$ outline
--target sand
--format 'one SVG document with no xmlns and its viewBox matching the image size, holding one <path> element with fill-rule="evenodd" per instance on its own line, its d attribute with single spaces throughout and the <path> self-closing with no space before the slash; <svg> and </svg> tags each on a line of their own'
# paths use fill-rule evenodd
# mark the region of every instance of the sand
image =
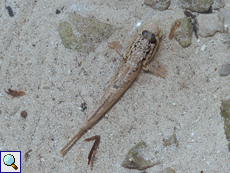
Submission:
<svg viewBox="0 0 230 173">
<path fill-rule="evenodd" d="M 157 11 L 144 5 L 142 0 L 134 1 L 109 1 L 103 0 L 93 1 L 89 0 L 67 1 L 61 0 L 57 1 L 45 0 L 38 1 L 26 0 L 8 1 L 0 1 L 0 71 L 0 108 L 1 112 L 0 117 L 0 150 L 22 151 L 22 172 L 71 172 L 138 173 L 138 170 L 130 170 L 120 166 L 128 150 L 140 141 L 144 141 L 151 147 L 158 149 L 162 152 L 162 164 L 153 167 L 145 170 L 149 173 L 155 173 L 167 167 L 173 167 L 177 173 L 195 173 L 203 171 L 210 173 L 226 173 L 230 171 L 229 160 L 228 142 L 224 133 L 224 123 L 221 118 L 220 111 L 221 100 L 230 99 L 229 77 L 220 77 L 218 71 L 229 54 L 227 45 L 223 43 L 224 34 L 216 33 L 213 37 L 199 38 L 199 43 L 193 34 L 191 46 L 183 49 L 175 39 L 169 40 L 168 36 L 172 24 L 176 19 L 184 17 L 183 11 L 178 0 L 172 2 L 169 10 Z M 152 21 L 157 22 L 165 35 L 155 56 L 155 60 L 165 67 L 169 73 L 165 79 L 141 72 L 133 84 L 123 96 L 103 118 L 76 143 L 64 158 L 60 153 L 61 148 L 72 138 L 86 120 L 89 114 L 111 81 L 122 60 L 114 50 L 108 48 L 106 41 L 113 41 L 118 40 L 125 44 L 133 39 L 128 36 L 139 21 Z M 80 53 L 74 50 L 66 49 L 61 43 L 58 31 L 59 22 L 64 20 L 66 12 L 74 12 L 89 17 L 93 17 L 99 20 L 123 28 L 115 33 L 107 40 L 102 42 L 93 52 L 85 53 Z M 94 142 L 85 142 L 84 139 L 96 135 L 101 135 L 101 141 L 92 170 L 87 164 L 87 156 Z M 180 146 L 172 145 L 168 147 L 163 147 L 163 140 L 168 138 L 174 133 L 174 127 Z M 13 98 L 5 93 L 8 88 L 26 92 L 25 96 Z M 15 16 L 10 17 L 5 7 L 7 5 L 11 6 Z M 19 113 L 25 109 L 29 115 L 23 119 Z M 87 108 L 83 113 L 80 107 L 83 102 L 87 102 Z M 62 13 L 56 15 L 56 9 L 65 6 Z M 32 150 L 26 160 L 25 155 L 28 150 Z M 226 0 L 227 4 L 225 8 L 229 8 L 230 1 Z M 200 48 L 205 45 L 205 50 Z M 154 65 L 154 60 L 150 65 Z"/>
</svg>

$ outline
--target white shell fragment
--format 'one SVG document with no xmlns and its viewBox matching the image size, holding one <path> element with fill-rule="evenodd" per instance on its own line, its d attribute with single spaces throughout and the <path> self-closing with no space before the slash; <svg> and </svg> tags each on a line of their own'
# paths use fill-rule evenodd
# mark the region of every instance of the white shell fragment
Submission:
<svg viewBox="0 0 230 173">
<path fill-rule="evenodd" d="M 204 51 L 206 49 L 206 45 L 202 45 L 201 47 L 201 51 Z"/>
</svg>

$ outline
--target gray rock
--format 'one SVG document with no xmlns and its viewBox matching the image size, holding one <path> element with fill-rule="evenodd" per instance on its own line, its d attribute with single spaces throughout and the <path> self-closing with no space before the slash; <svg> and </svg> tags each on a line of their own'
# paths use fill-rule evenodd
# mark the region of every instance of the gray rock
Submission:
<svg viewBox="0 0 230 173">
<path fill-rule="evenodd" d="M 210 8 L 214 2 L 214 0 L 181 0 L 182 4 L 183 7 L 188 9 L 194 12 L 207 12 Z"/>
<path fill-rule="evenodd" d="M 156 10 L 158 10 L 162 11 L 168 9 L 169 5 L 170 7 L 171 1 L 172 0 L 144 0 L 144 4 L 147 5 Z"/>
<path fill-rule="evenodd" d="M 201 14 L 197 17 L 198 25 L 198 34 L 203 37 L 213 36 L 216 32 L 223 32 L 224 30 L 223 17 L 218 13 L 214 13 L 210 14 Z"/>
<path fill-rule="evenodd" d="M 225 29 L 224 27 L 225 31 L 224 37 L 223 41 L 222 39 L 223 43 L 227 44 L 227 47 L 230 48 L 230 9 L 225 9 L 221 10 L 221 13 L 224 19 L 224 25 Z M 229 63 L 230 65 L 230 62 Z"/>
<path fill-rule="evenodd" d="M 126 168 L 133 169 L 143 170 L 153 166 L 161 163 L 159 160 L 159 151 L 155 151 L 151 148 L 148 146 L 147 146 L 145 142 L 142 141 L 138 143 L 135 146 L 130 149 L 123 162 L 121 166 Z"/>
<path fill-rule="evenodd" d="M 222 14 L 223 14 L 224 20 L 224 24 L 230 26 L 230 9 L 225 9 Z"/>
<path fill-rule="evenodd" d="M 181 22 L 181 23 L 180 27 L 176 30 L 174 34 L 173 34 L 175 38 L 179 43 L 182 47 L 188 47 L 191 43 L 192 31 L 193 27 L 190 21 L 190 18 L 188 17 L 186 17 L 184 18 L 179 19 L 175 22 Z M 173 25 L 175 23 L 174 21 Z"/>
<path fill-rule="evenodd" d="M 228 76 L 230 73 L 230 64 L 223 64 L 221 67 L 220 72 L 219 70 L 219 75 L 222 76 Z"/>
<path fill-rule="evenodd" d="M 226 138 L 229 141 L 230 141 L 230 100 L 225 100 L 227 101 L 222 101 L 220 109 L 221 111 L 220 113 L 222 118 L 224 122 L 224 127 Z M 229 142 L 228 146 L 229 152 L 230 150 L 230 142 Z"/>
<path fill-rule="evenodd" d="M 214 2 L 212 6 L 213 9 L 216 10 L 217 10 L 224 7 L 225 3 L 225 1 L 223 0 L 214 0 Z"/>
<path fill-rule="evenodd" d="M 105 40 L 118 28 L 114 26 L 101 22 L 99 20 L 92 18 L 84 17 L 80 15 L 74 14 L 69 14 L 68 17 L 68 21 L 64 21 L 60 23 L 59 24 L 59 35 L 65 48 L 72 49 L 74 49 L 80 52 L 84 52 L 86 53 L 90 51 L 94 51 L 94 50 L 98 45 L 98 43 L 100 43 L 104 40 Z"/>
</svg>

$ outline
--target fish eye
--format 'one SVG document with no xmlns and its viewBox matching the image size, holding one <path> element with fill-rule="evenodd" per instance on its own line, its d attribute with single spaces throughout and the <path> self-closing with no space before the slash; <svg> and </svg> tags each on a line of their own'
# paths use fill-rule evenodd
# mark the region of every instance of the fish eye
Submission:
<svg viewBox="0 0 230 173">
<path fill-rule="evenodd" d="M 149 38 L 147 39 L 152 43 L 156 40 L 155 35 L 156 34 L 150 34 Z"/>
<path fill-rule="evenodd" d="M 145 30 L 142 32 L 142 35 L 145 39 L 147 36 L 148 32 L 149 31 Z"/>
<path fill-rule="evenodd" d="M 156 41 L 155 34 L 152 33 L 146 30 L 145 29 L 142 33 L 143 38 L 147 39 L 150 43 L 154 43 Z"/>
</svg>

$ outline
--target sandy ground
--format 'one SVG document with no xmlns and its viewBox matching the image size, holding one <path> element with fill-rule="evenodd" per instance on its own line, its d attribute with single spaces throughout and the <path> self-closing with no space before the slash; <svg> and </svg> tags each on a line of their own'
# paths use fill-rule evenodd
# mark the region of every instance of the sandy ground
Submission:
<svg viewBox="0 0 230 173">
<path fill-rule="evenodd" d="M 217 32 L 213 37 L 201 38 L 199 43 L 193 35 L 191 47 L 182 48 L 175 39 L 169 41 L 168 36 L 171 25 L 175 20 L 185 16 L 178 0 L 171 3 L 170 10 L 159 12 L 143 5 L 143 0 L 134 2 L 130 0 L 116 1 L 99 0 L 95 1 L 88 0 L 70 1 L 59 0 L 55 2 L 50 0 L 29 0 L 5 1 L 1 0 L 0 5 L 0 71 L 0 111 L 0 150 L 22 150 L 22 172 L 75 172 L 136 173 L 140 171 L 126 169 L 120 166 L 128 150 L 142 139 L 150 146 L 159 149 L 162 153 L 163 164 L 147 169 L 148 173 L 155 173 L 167 167 L 173 167 L 177 173 L 197 173 L 202 171 L 210 173 L 225 173 L 230 172 L 228 144 L 224 132 L 224 124 L 220 114 L 221 100 L 230 98 L 229 77 L 220 77 L 218 71 L 228 55 L 227 45 L 222 42 L 224 35 Z M 72 148 L 67 155 L 63 158 L 60 153 L 61 148 L 73 137 L 106 89 L 120 64 L 121 60 L 114 50 L 108 48 L 106 42 L 102 42 L 96 50 L 87 54 L 64 48 L 59 37 L 58 28 L 59 22 L 65 18 L 65 11 L 59 15 L 55 14 L 56 9 L 64 5 L 69 10 L 85 16 L 93 16 L 100 21 L 123 27 L 120 31 L 115 32 L 107 41 L 119 40 L 125 44 L 129 38 L 124 36 L 129 34 L 137 22 L 150 20 L 157 22 L 165 35 L 154 58 L 168 70 L 168 77 L 164 79 L 141 72 L 133 84 L 119 101 L 105 116 L 105 117 L 83 136 Z M 101 135 L 101 142 L 94 162 L 93 171 L 87 164 L 88 155 L 93 143 L 82 140 L 95 135 Z M 172 145 L 168 147 L 163 147 L 163 140 L 173 134 L 175 127 L 179 146 Z M 3 91 L 9 88 L 24 91 L 27 95 L 13 99 Z M 10 5 L 14 13 L 14 17 L 10 17 L 4 6 Z M 27 119 L 23 119 L 19 113 L 25 109 L 28 113 Z M 79 107 L 84 101 L 88 107 L 83 113 Z M 31 149 L 30 157 L 25 161 L 25 153 Z M 204 44 L 208 47 L 202 52 L 201 48 Z"/>
</svg>

